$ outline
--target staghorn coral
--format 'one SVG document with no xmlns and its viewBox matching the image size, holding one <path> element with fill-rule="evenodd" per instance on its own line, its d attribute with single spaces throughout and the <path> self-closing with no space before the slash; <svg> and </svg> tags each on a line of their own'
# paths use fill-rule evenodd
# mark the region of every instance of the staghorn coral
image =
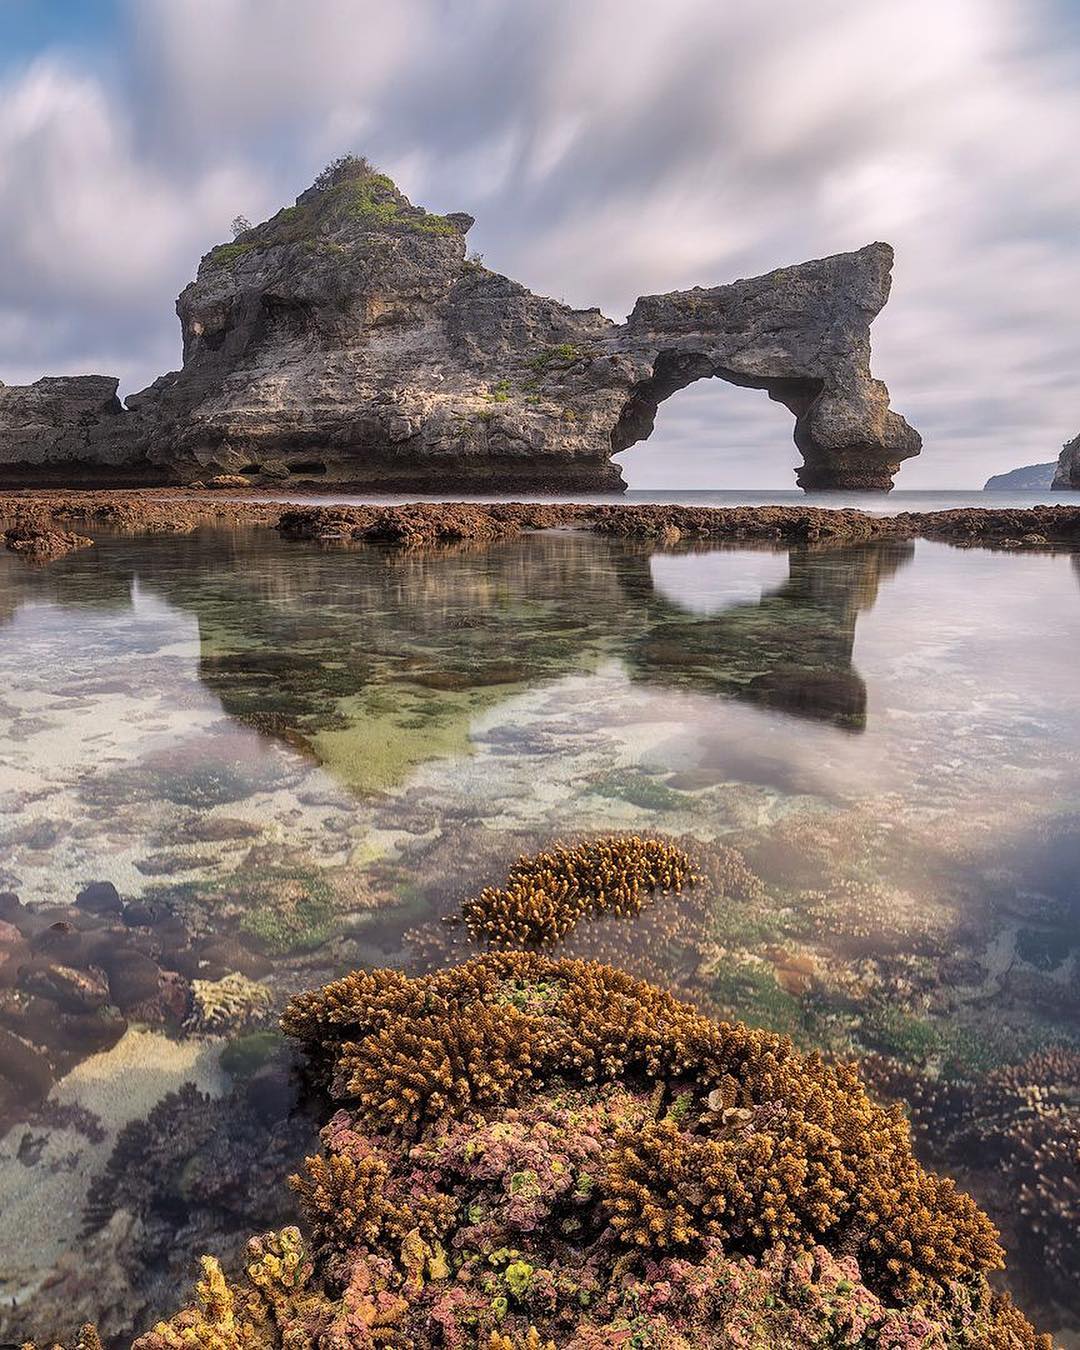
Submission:
<svg viewBox="0 0 1080 1350">
<path fill-rule="evenodd" d="M 513 1005 L 494 1004 L 444 1018 L 420 1018 L 405 1026 L 397 1025 L 344 1048 L 334 1086 L 337 1094 L 357 1100 L 361 1115 L 384 1128 L 388 1126 L 410 1136 L 426 1120 L 437 1119 L 472 1107 L 498 1103 L 514 1090 L 543 1077 L 546 1066 L 558 1059 L 559 1028 L 541 1025 Z"/>
<path fill-rule="evenodd" d="M 619 1139 L 631 1137 L 656 1115 L 658 1094 L 610 1084 L 598 1087 L 543 1089 L 512 1105 L 432 1129 L 413 1148 L 403 1151 L 392 1135 L 360 1135 L 346 1112 L 339 1112 L 323 1133 L 326 1149 L 372 1160 L 363 1202 L 372 1222 L 351 1226 L 348 1239 L 336 1225 L 323 1249 L 307 1246 L 294 1229 L 256 1241 L 244 1276 L 228 1281 L 214 1261 L 206 1262 L 196 1304 L 138 1341 L 136 1350 L 175 1350 L 196 1345 L 218 1350 L 273 1350 L 302 1346 L 480 1350 L 601 1350 L 621 1344 L 719 1350 L 769 1343 L 800 1350 L 828 1345 L 921 1350 L 1042 1350 L 1046 1346 L 1007 1302 L 992 1295 L 983 1277 L 937 1283 L 919 1300 L 891 1301 L 868 1287 L 856 1258 L 816 1244 L 803 1251 L 777 1244 L 756 1257 L 734 1252 L 716 1237 L 667 1253 L 657 1243 L 633 1259 L 609 1228 L 600 1176 Z M 437 1219 L 445 1244 L 419 1225 L 401 1234 L 411 1216 L 403 1210 L 440 1194 L 456 1202 Z M 665 1116 L 672 1134 L 689 1120 L 690 1108 L 677 1099 Z M 727 1087 L 717 1090 L 711 1113 L 731 1120 Z"/>
<path fill-rule="evenodd" d="M 493 1331 L 488 1343 L 488 1350 L 555 1350 L 555 1342 L 550 1340 L 542 1342 L 539 1334 L 534 1327 L 530 1327 L 524 1336 L 509 1336 Z"/>
<path fill-rule="evenodd" d="M 1049 1350 L 1010 1304 L 991 1293 L 986 1276 L 1001 1261 L 992 1227 L 970 1200 L 916 1163 L 901 1112 L 873 1104 L 853 1067 L 798 1053 L 783 1036 L 710 1020 L 673 996 L 610 967 L 527 952 L 488 953 L 448 971 L 411 979 L 389 971 L 353 974 L 290 1003 L 283 1024 L 311 1049 L 313 1071 L 343 1103 L 322 1133 L 323 1150 L 294 1182 L 311 1236 L 289 1228 L 253 1240 L 244 1272 L 235 1279 L 207 1257 L 194 1304 L 138 1339 L 135 1350 L 300 1350 L 603 1350 L 612 1345 L 664 1346 L 666 1350 L 743 1350 L 752 1343 L 805 1350 L 826 1345 L 887 1350 Z"/>
<path fill-rule="evenodd" d="M 704 971 L 726 955 L 720 941 L 752 934 L 756 939 L 769 898 L 762 879 L 749 869 L 742 854 L 729 846 L 683 837 L 669 842 L 693 855 L 696 874 L 694 884 L 666 895 L 662 904 L 648 904 L 629 921 L 609 910 L 574 928 L 559 944 L 564 955 L 610 964 L 667 989 L 717 1015 L 726 1010 L 710 993 Z M 436 919 L 406 933 L 415 968 L 426 972 L 461 959 L 468 937 L 449 915 L 441 922 Z M 472 877 L 488 858 L 474 860 L 461 879 L 462 887 L 472 888 Z"/>
<path fill-rule="evenodd" d="M 479 957 L 455 969 L 413 980 L 354 975 L 293 1002 L 282 1023 L 288 1032 L 315 1043 L 334 1095 L 351 1104 L 363 1128 L 416 1138 L 426 1126 L 473 1109 L 505 1106 L 527 1091 L 560 1078 L 595 1083 L 627 1078 L 685 1089 L 700 1106 L 684 1121 L 667 1120 L 615 1143 L 603 1177 L 614 1231 L 633 1246 L 687 1246 L 707 1236 L 723 1236 L 735 1249 L 756 1253 L 778 1242 L 845 1244 L 865 1262 L 868 1278 L 890 1292 L 909 1298 L 921 1288 L 1002 1264 L 991 1223 L 950 1183 L 925 1172 L 912 1157 L 909 1130 L 900 1110 L 873 1106 L 853 1068 L 798 1054 L 788 1039 L 737 1025 L 716 1024 L 666 993 L 607 967 L 519 952 Z M 558 995 L 522 1009 L 512 1002 L 514 988 L 541 983 Z M 720 1125 L 711 1105 L 721 1094 Z"/>
<path fill-rule="evenodd" d="M 930 909 L 922 898 L 877 882 L 838 879 L 831 882 L 826 891 L 807 891 L 800 898 L 800 905 L 815 936 L 827 936 L 851 954 L 880 956 L 895 950 L 938 955 L 946 948 L 950 933 L 948 918 Z"/>
<path fill-rule="evenodd" d="M 317 1242 L 340 1247 L 361 1244 L 372 1249 L 382 1242 L 402 1244 L 415 1232 L 425 1241 L 436 1241 L 448 1231 L 455 1217 L 456 1201 L 442 1191 L 415 1187 L 407 1191 L 391 1181 L 391 1167 L 371 1140 L 354 1129 L 348 1113 L 338 1111 L 321 1133 L 326 1153 L 305 1159 L 305 1173 L 289 1178 Z"/>
<path fill-rule="evenodd" d="M 679 892 L 697 879 L 692 864 L 684 852 L 663 839 L 621 835 L 589 840 L 574 846 L 560 845 L 537 855 L 520 857 L 510 870 L 504 888 L 488 887 L 462 905 L 462 916 L 472 939 L 503 947 L 552 945 L 566 937 L 584 918 L 606 913 L 622 916 L 638 914 L 658 890 Z"/>
<path fill-rule="evenodd" d="M 903 1101 L 910 1112 L 920 1152 L 937 1163 L 965 1166 L 990 1207 L 1011 1230 L 1012 1244 L 1055 1296 L 1070 1299 L 1080 1281 L 1080 1249 L 1075 1236 L 1080 1229 L 1080 1050 L 1060 1045 L 1036 1052 L 1017 1064 L 995 1070 L 976 1082 L 935 1079 L 875 1055 L 863 1066 L 876 1092 L 886 1099 Z"/>
</svg>

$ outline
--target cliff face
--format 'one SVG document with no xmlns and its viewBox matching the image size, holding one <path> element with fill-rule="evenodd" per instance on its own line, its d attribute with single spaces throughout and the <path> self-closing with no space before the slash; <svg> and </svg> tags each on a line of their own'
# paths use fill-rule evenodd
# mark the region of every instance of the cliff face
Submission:
<svg viewBox="0 0 1080 1350">
<path fill-rule="evenodd" d="M 1054 490 L 1080 490 L 1080 434 L 1064 445 L 1058 460 L 1052 486 Z"/>
<path fill-rule="evenodd" d="M 142 482 L 146 472 L 142 455 L 128 433 L 127 419 L 117 394 L 118 380 L 110 377 L 89 375 L 69 377 L 45 377 L 28 386 L 0 386 L 0 479 L 6 483 L 55 481 L 64 483 L 111 478 L 129 482 Z"/>
<path fill-rule="evenodd" d="M 889 406 L 886 387 L 870 375 L 869 325 L 887 300 L 893 251 L 884 243 L 724 286 L 641 298 L 624 326 L 540 296 L 466 258 L 467 215 L 435 216 L 412 206 L 388 179 L 354 160 L 299 197 L 296 204 L 207 254 L 176 304 L 183 332 L 183 368 L 128 399 L 128 413 L 102 405 L 73 440 L 68 396 L 54 400 L 26 448 L 0 402 L 0 473 L 10 480 L 41 465 L 98 454 L 102 465 L 140 464 L 146 481 L 191 481 L 241 471 L 263 481 L 289 477 L 361 489 L 463 491 L 620 489 L 622 476 L 610 457 L 650 434 L 659 402 L 694 380 L 713 376 L 766 391 L 795 414 L 795 443 L 804 460 L 797 479 L 803 487 L 889 488 L 900 461 L 920 452 L 920 438 Z M 24 400 L 35 387 L 1 392 Z"/>
</svg>

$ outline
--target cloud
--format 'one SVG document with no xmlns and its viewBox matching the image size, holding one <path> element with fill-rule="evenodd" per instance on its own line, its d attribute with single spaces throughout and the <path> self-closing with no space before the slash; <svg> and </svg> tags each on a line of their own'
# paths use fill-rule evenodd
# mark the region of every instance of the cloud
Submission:
<svg viewBox="0 0 1080 1350">
<path fill-rule="evenodd" d="M 11 380 L 49 369 L 110 368 L 132 389 L 175 360 L 179 341 L 170 301 L 237 211 L 258 219 L 298 192 L 326 160 L 348 148 L 368 153 L 425 205 L 478 215 L 471 241 L 492 265 L 547 293 L 623 315 L 640 293 L 721 281 L 886 238 L 899 250 L 893 298 L 874 330 L 875 369 L 928 444 L 903 471 L 900 486 L 979 485 L 990 472 L 1051 457 L 1080 424 L 1072 387 L 1080 353 L 1080 328 L 1072 317 L 1080 278 L 1080 177 L 1071 166 L 1080 102 L 1075 36 L 1051 0 L 764 0 L 738 7 L 693 0 L 401 0 L 307 0 L 130 0 L 117 33 L 115 66 L 45 53 L 0 85 L 0 256 L 0 377 Z M 685 391 L 662 408 L 652 441 L 628 453 L 631 475 L 651 484 L 790 485 L 795 458 L 785 413 L 759 396 L 708 384 Z"/>
</svg>

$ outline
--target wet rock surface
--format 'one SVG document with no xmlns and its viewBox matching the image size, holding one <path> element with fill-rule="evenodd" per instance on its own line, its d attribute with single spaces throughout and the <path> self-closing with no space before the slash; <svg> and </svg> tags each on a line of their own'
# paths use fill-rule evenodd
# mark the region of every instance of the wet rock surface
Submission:
<svg viewBox="0 0 1080 1350">
<path fill-rule="evenodd" d="M 44 531 L 61 522 L 128 532 L 188 532 L 205 525 L 270 525 L 287 539 L 334 544 L 360 543 L 400 549 L 491 543 L 535 530 L 576 529 L 664 546 L 698 542 L 733 541 L 823 544 L 923 537 L 957 544 L 1030 549 L 1080 546 L 1080 507 L 1051 505 L 1028 508 L 972 508 L 876 515 L 857 510 L 799 506 L 713 507 L 574 503 L 466 502 L 417 502 L 398 505 L 280 505 L 251 496 L 239 500 L 151 489 L 143 492 L 56 492 L 22 491 L 0 493 L 0 520 L 13 521 L 12 530 Z"/>
<path fill-rule="evenodd" d="M 256 981 L 270 970 L 270 962 L 241 942 L 220 935 L 209 939 L 191 931 L 167 899 L 154 903 L 139 899 L 125 905 L 111 882 L 87 884 L 72 906 L 24 904 L 11 892 L 0 899 L 0 1127 L 28 1103 L 42 1100 L 56 1081 L 86 1058 L 114 1047 L 132 1022 L 163 1029 L 171 1034 L 215 1034 L 264 1023 L 271 1013 L 271 990 Z"/>
<path fill-rule="evenodd" d="M 93 540 L 72 532 L 43 528 L 31 524 L 11 528 L 3 534 L 6 549 L 35 561 L 47 561 L 93 544 Z"/>
</svg>

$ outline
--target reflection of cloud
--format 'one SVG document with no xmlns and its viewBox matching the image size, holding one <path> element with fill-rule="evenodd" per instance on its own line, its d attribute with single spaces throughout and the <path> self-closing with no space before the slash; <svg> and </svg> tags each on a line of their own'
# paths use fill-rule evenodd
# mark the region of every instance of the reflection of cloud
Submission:
<svg viewBox="0 0 1080 1350">
<path fill-rule="evenodd" d="M 67 782 L 102 771 L 105 763 L 131 762 L 174 737 L 197 733 L 221 718 L 222 706 L 198 681 L 199 625 L 194 616 L 146 594 L 99 609 L 51 602 L 28 602 L 18 609 L 4 629 L 0 665 L 8 698 L 38 729 L 8 750 L 7 770 L 18 784 L 47 782 L 60 765 Z M 170 687 L 162 689 L 163 664 L 150 658 L 169 652 Z M 165 709 L 173 701 L 184 711 L 173 717 Z"/>
<path fill-rule="evenodd" d="M 118 9 L 114 65 L 99 32 L 92 47 L 45 51 L 0 76 L 0 375 L 8 380 L 81 367 L 117 371 L 131 389 L 176 360 L 179 342 L 170 302 L 201 252 L 224 237 L 236 211 L 257 219 L 294 194 L 329 157 L 351 146 L 384 163 L 413 195 L 438 209 L 472 209 L 479 221 L 471 241 L 495 265 L 554 295 L 624 313 L 638 293 L 717 282 L 886 237 L 899 247 L 896 296 L 875 328 L 876 360 L 900 407 L 928 436 L 927 454 L 904 469 L 901 485 L 979 484 L 989 472 L 1044 458 L 1074 429 L 1073 375 L 1080 353 L 1072 302 L 1080 281 L 1080 177 L 1071 172 L 1080 88 L 1062 0 L 824 0 L 812 6 L 781 0 L 734 8 L 704 0 L 590 0 L 469 0 L 309 0 L 133 0 Z M 722 441 L 725 481 L 738 485 L 787 480 L 781 423 L 743 391 L 749 412 L 738 434 Z M 630 468 L 655 484 L 666 472 L 716 481 L 690 402 L 660 420 L 669 446 L 637 451 Z"/>
<path fill-rule="evenodd" d="M 764 591 L 780 586 L 789 576 L 789 560 L 787 551 L 740 551 L 670 554 L 656 553 L 648 560 L 656 593 L 666 601 L 692 614 L 712 616 L 739 605 L 758 602 Z"/>
</svg>

